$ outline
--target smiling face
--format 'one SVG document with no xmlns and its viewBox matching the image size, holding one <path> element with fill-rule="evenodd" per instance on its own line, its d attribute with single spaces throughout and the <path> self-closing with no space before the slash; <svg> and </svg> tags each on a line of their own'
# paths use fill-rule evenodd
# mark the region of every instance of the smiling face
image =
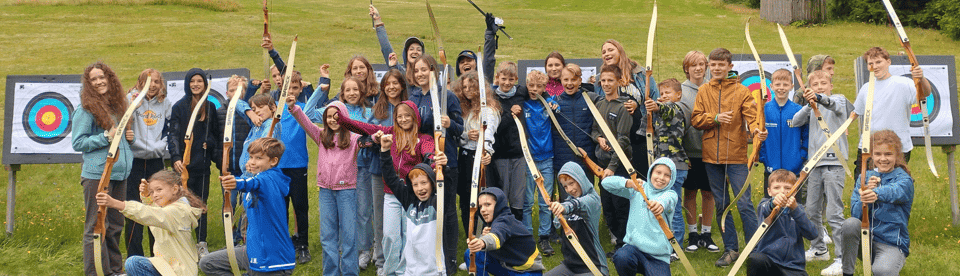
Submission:
<svg viewBox="0 0 960 276">
<path fill-rule="evenodd" d="M 161 77 L 159 73 L 155 72 L 154 72 L 150 75 L 151 79 L 151 83 L 147 84 L 149 88 L 147 90 L 147 97 L 152 99 L 154 97 L 158 95 L 164 85 L 161 82 Z"/>
<path fill-rule="evenodd" d="M 478 204 L 480 207 L 480 212 L 482 217 L 485 222 L 490 223 L 493 221 L 495 208 L 496 204 L 496 199 L 494 195 L 488 194 L 483 194 L 478 197 Z"/>
<path fill-rule="evenodd" d="M 335 116 L 338 112 L 337 108 L 333 107 L 332 107 L 325 109 L 324 116 L 324 126 L 335 132 L 339 130 L 340 126 Z"/>
<path fill-rule="evenodd" d="M 767 192 L 770 196 L 775 196 L 781 194 L 788 195 L 789 191 L 792 189 L 793 183 L 776 181 L 772 181 L 774 182 L 770 182 L 768 187 Z"/>
<path fill-rule="evenodd" d="M 476 60 L 472 58 L 466 57 L 462 57 L 458 63 L 457 65 L 460 70 L 461 74 L 464 74 L 476 68 Z"/>
<path fill-rule="evenodd" d="M 671 180 L 671 170 L 665 165 L 659 164 L 661 165 L 656 165 L 652 171 L 650 177 L 650 181 L 654 188 L 659 189 L 664 189 L 668 185 Z"/>
<path fill-rule="evenodd" d="M 567 70 L 562 70 L 560 80 L 566 94 L 571 95 L 575 94 L 580 88 L 581 82 L 581 78 L 577 77 L 571 72 Z"/>
<path fill-rule="evenodd" d="M 180 187 L 176 185 L 159 180 L 154 180 L 148 183 L 148 188 L 151 192 L 151 198 L 159 207 L 164 207 L 176 201 L 179 197 L 180 191 Z"/>
<path fill-rule="evenodd" d="M 771 84 L 774 91 L 775 96 L 778 101 L 783 101 L 787 99 L 789 93 L 793 87 L 792 81 L 780 80 L 774 80 Z"/>
<path fill-rule="evenodd" d="M 659 87 L 661 95 L 661 96 L 659 100 L 662 102 L 677 102 L 681 100 L 682 94 L 680 91 L 676 91 L 673 87 L 669 86 L 661 86 Z"/>
<path fill-rule="evenodd" d="M 93 68 L 89 73 L 90 81 L 94 89 L 97 93 L 102 95 L 107 93 L 108 89 L 109 91 L 108 81 L 104 71 L 98 68 Z"/>
<path fill-rule="evenodd" d="M 411 107 L 405 104 L 400 104 L 397 108 L 397 114 L 395 119 L 396 121 L 395 123 L 402 129 L 406 131 L 412 131 L 414 126 L 414 122 L 415 118 L 413 112 L 414 112 Z"/>
<path fill-rule="evenodd" d="M 262 119 L 260 120 L 265 120 L 271 118 L 275 112 L 275 108 L 272 108 L 268 105 L 264 105 L 260 106 L 253 104 L 251 104 L 251 109 Z"/>
<path fill-rule="evenodd" d="M 466 98 L 473 100 L 479 100 L 479 86 L 476 80 L 471 78 L 462 78 L 462 92 Z"/>
<path fill-rule="evenodd" d="M 892 145 L 886 144 L 880 144 L 878 145 L 874 145 L 872 149 L 872 159 L 875 167 L 882 173 L 887 173 L 892 172 L 896 165 L 897 153 Z"/>
<path fill-rule="evenodd" d="M 412 179 L 411 180 L 411 186 L 414 193 L 420 201 L 427 201 L 430 197 L 433 189 L 432 184 L 429 179 L 425 174 L 421 173 Z"/>
<path fill-rule="evenodd" d="M 420 44 L 414 43 L 407 48 L 407 63 L 413 62 L 415 59 L 421 56 L 423 52 L 423 49 Z"/>
<path fill-rule="evenodd" d="M 722 80 L 726 78 L 729 72 L 732 68 L 732 64 L 725 60 L 709 60 L 709 69 L 711 73 L 712 80 Z"/>
<path fill-rule="evenodd" d="M 399 80 L 394 76 L 386 78 L 385 82 L 384 91 L 389 99 L 397 99 L 400 95 L 403 88 Z"/>
<path fill-rule="evenodd" d="M 427 62 L 423 60 L 421 60 L 415 64 L 414 71 L 414 78 L 417 83 L 419 87 L 425 91 L 429 90 L 429 80 L 431 71 L 429 66 Z"/>
<path fill-rule="evenodd" d="M 810 88 L 816 93 L 831 95 L 832 93 L 833 86 L 831 82 L 828 78 L 822 77 L 810 77 Z"/>
<path fill-rule="evenodd" d="M 354 105 L 359 105 L 361 98 L 362 100 L 362 95 L 358 85 L 353 79 L 349 79 L 344 81 L 343 86 L 343 90 L 341 91 L 344 102 Z"/>
<path fill-rule="evenodd" d="M 572 197 L 576 198 L 582 196 L 582 190 L 580 184 L 575 180 L 571 177 L 567 176 L 568 177 L 559 177 L 559 180 L 565 191 Z M 562 175 L 565 176 L 567 175 Z"/>
<path fill-rule="evenodd" d="M 205 90 L 205 86 L 204 77 L 201 75 L 195 75 L 191 77 L 189 85 L 192 94 L 196 96 L 202 95 L 202 94 Z"/>
<path fill-rule="evenodd" d="M 368 71 L 367 67 L 359 58 L 354 60 L 352 64 L 350 66 L 352 76 L 353 76 L 359 79 L 365 79 Z"/>
<path fill-rule="evenodd" d="M 617 65 L 620 60 L 620 53 L 616 47 L 616 46 L 611 43 L 606 43 L 602 45 L 601 52 L 601 57 L 604 65 Z"/>
<path fill-rule="evenodd" d="M 247 172 L 254 174 L 268 170 L 278 164 L 280 158 L 270 158 L 263 152 L 259 152 L 257 153 L 251 153 L 248 161 L 246 165 Z"/>
<path fill-rule="evenodd" d="M 561 77 L 561 72 L 564 66 L 560 59 L 554 58 L 550 58 L 546 60 L 545 69 L 547 76 L 551 79 L 557 79 Z"/>
<path fill-rule="evenodd" d="M 604 72 L 600 74 L 600 84 L 604 91 L 608 95 L 616 95 L 618 92 L 617 87 L 618 89 L 619 84 L 618 84 L 616 75 L 612 72 Z"/>
<path fill-rule="evenodd" d="M 706 68 L 706 60 L 700 59 L 693 63 L 688 67 L 686 71 L 689 75 L 688 79 L 692 81 L 695 80 L 703 80 L 705 76 Z"/>
<path fill-rule="evenodd" d="M 527 87 L 529 94 L 530 99 L 535 99 L 542 94 L 545 90 L 545 84 L 543 83 L 527 83 Z"/>
<path fill-rule="evenodd" d="M 498 78 L 499 86 L 499 90 L 503 92 L 509 92 L 515 85 L 517 80 L 517 76 L 512 76 L 505 74 L 501 73 Z"/>
</svg>

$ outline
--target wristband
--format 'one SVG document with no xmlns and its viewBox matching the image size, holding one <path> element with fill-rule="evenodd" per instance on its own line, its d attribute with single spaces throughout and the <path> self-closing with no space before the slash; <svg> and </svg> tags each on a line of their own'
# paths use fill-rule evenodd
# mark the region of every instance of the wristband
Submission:
<svg viewBox="0 0 960 276">
<path fill-rule="evenodd" d="M 714 121 L 714 122 L 718 124 L 720 123 L 718 119 L 719 115 L 718 113 L 716 116 L 715 114 Z"/>
</svg>

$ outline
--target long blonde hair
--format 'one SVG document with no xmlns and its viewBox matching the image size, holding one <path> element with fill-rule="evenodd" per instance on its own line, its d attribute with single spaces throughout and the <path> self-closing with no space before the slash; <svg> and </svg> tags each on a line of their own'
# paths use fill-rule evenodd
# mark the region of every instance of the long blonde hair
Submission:
<svg viewBox="0 0 960 276">
<path fill-rule="evenodd" d="M 141 92 L 147 92 L 142 90 L 146 84 L 146 80 L 147 76 L 155 74 L 157 75 L 161 86 L 159 93 L 155 96 L 158 101 L 163 101 L 167 95 L 166 84 L 165 80 L 160 72 L 154 69 L 149 68 L 144 70 L 143 70 L 139 76 L 136 84 L 128 93 L 135 89 Z"/>
<path fill-rule="evenodd" d="M 621 43 L 613 39 L 609 39 L 601 45 L 608 44 L 608 43 L 613 45 L 617 50 L 619 54 L 619 61 L 616 66 L 620 69 L 620 81 L 621 85 L 629 84 L 634 82 L 634 81 L 631 75 L 634 69 L 637 65 L 637 63 L 629 58 L 626 53 Z"/>
<path fill-rule="evenodd" d="M 486 81 L 480 79 L 476 70 L 472 70 L 462 75 L 461 76 L 454 86 L 454 91 L 460 102 L 462 111 L 464 115 L 470 114 L 475 115 L 479 114 L 480 110 L 480 106 L 479 97 L 475 98 L 468 97 L 465 93 L 465 80 L 470 79 L 478 92 L 478 97 L 481 92 L 479 90 L 479 81 Z M 488 91 L 482 91 L 485 95 L 488 107 L 494 110 L 498 115 L 501 111 L 501 109 L 499 101 L 494 94 L 490 85 L 486 85 Z"/>
</svg>

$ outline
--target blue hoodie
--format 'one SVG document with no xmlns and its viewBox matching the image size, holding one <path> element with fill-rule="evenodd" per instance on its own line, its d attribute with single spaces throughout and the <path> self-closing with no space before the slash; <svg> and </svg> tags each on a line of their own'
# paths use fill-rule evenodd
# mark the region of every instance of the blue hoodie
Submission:
<svg viewBox="0 0 960 276">
<path fill-rule="evenodd" d="M 807 158 L 808 140 L 809 139 L 808 128 L 801 126 L 795 127 L 791 127 L 791 123 L 795 114 L 800 111 L 801 106 L 791 101 L 787 101 L 784 106 L 780 106 L 775 99 L 765 104 L 764 109 L 766 124 L 768 135 L 760 150 L 759 160 L 766 166 L 767 172 L 771 172 L 777 169 L 786 169 L 798 175 L 803 165 L 803 161 Z"/>
<path fill-rule="evenodd" d="M 295 265 L 294 247 L 289 236 L 287 217 L 287 206 L 284 198 L 289 194 L 290 178 L 283 174 L 277 166 L 268 170 L 261 172 L 250 178 L 237 178 L 236 189 L 247 193 L 242 203 L 247 212 L 248 222 L 247 237 L 258 237 L 248 240 L 246 250 L 251 270 L 259 272 L 268 272 L 294 269 Z"/>
<path fill-rule="evenodd" d="M 565 209 L 565 218 L 568 224 L 576 234 L 581 246 L 594 263 L 605 276 L 609 273 L 604 251 L 599 236 L 599 222 L 601 215 L 601 202 L 600 197 L 594 189 L 593 183 L 586 175 L 580 165 L 574 162 L 567 162 L 560 170 L 558 175 L 566 175 L 572 177 L 580 186 L 582 194 L 578 197 L 569 196 L 561 204 Z M 561 250 L 564 265 L 573 272 L 579 274 L 591 272 L 572 246 L 569 240 L 564 239 Z"/>
<path fill-rule="evenodd" d="M 888 173 L 881 173 L 875 170 L 867 171 L 868 176 L 877 176 L 881 178 L 880 184 L 874 191 L 878 197 L 877 201 L 870 206 L 871 210 L 870 222 L 872 237 L 875 242 L 879 242 L 889 245 L 896 246 L 903 252 L 905 256 L 909 256 L 909 250 L 910 240 L 908 227 L 914 196 L 914 180 L 906 171 L 898 167 Z M 851 216 L 862 220 L 862 205 L 859 194 L 855 192 L 850 196 Z M 859 190 L 861 186 L 858 178 L 854 189 Z"/>
<path fill-rule="evenodd" d="M 515 218 L 507 204 L 507 198 L 503 191 L 498 188 L 492 187 L 486 189 L 478 195 L 493 195 L 496 199 L 493 222 L 489 224 L 491 229 L 489 233 L 479 237 L 486 245 L 484 250 L 488 255 L 500 261 L 502 266 L 510 271 L 521 272 L 541 271 L 545 269 L 542 263 L 542 258 L 538 250 L 533 236 L 520 221 Z"/>
<path fill-rule="evenodd" d="M 668 264 L 672 248 L 653 213 L 649 211 L 642 195 L 634 189 L 624 187 L 627 179 L 619 176 L 612 176 L 603 179 L 602 186 L 615 195 L 629 199 L 631 203 L 624 242 L 635 247 L 661 261 Z M 658 202 L 664 207 L 662 215 L 668 225 L 670 224 L 678 197 L 675 191 L 671 189 L 676 183 L 677 176 L 675 164 L 668 158 L 662 157 L 655 160 L 646 174 L 650 175 L 654 167 L 661 165 L 667 165 L 671 171 L 671 179 L 663 189 L 657 189 L 648 181 L 644 181 L 643 188 L 649 200 Z"/>
</svg>

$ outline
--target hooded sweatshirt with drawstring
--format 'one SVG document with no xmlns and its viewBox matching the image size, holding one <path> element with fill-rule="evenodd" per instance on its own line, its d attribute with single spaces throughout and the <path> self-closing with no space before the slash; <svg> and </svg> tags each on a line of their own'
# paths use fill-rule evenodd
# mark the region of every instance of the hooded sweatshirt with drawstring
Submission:
<svg viewBox="0 0 960 276">
<path fill-rule="evenodd" d="M 484 190 L 478 197 L 484 195 L 493 195 L 496 199 L 493 220 L 490 224 L 490 232 L 479 237 L 486 245 L 484 249 L 488 257 L 492 257 L 499 261 L 503 267 L 509 270 L 522 273 L 524 272 L 541 271 L 545 269 L 542 262 L 542 256 L 537 248 L 535 238 L 526 228 L 521 221 L 516 219 L 507 204 L 507 198 L 503 191 L 498 188 L 492 187 Z"/>
<path fill-rule="evenodd" d="M 380 152 L 380 159 L 384 183 L 393 190 L 398 201 L 404 206 L 405 211 L 403 217 L 405 242 L 403 252 L 406 263 L 404 275 L 445 275 L 444 267 L 437 268 L 437 259 L 444 259 L 443 252 L 435 252 L 437 239 L 436 178 L 434 169 L 424 163 L 416 164 L 412 170 L 421 170 L 425 173 L 432 187 L 429 198 L 423 202 L 418 198 L 406 174 L 402 176 L 397 174 L 393 164 L 393 159 L 390 152 Z"/>
<path fill-rule="evenodd" d="M 629 199 L 631 203 L 624 242 L 629 245 L 636 247 L 641 251 L 669 265 L 672 248 L 668 241 L 655 216 L 648 208 L 641 193 L 633 189 L 625 187 L 627 179 L 617 176 L 612 176 L 602 180 L 602 187 L 616 195 Z M 668 158 L 662 157 L 655 160 L 653 164 L 648 170 L 647 175 L 651 174 L 654 168 L 660 165 L 666 165 L 671 171 L 670 180 L 665 187 L 659 189 L 654 187 L 650 181 L 643 181 L 643 188 L 649 200 L 658 202 L 663 208 L 662 216 L 669 225 L 673 216 L 674 208 L 678 199 L 676 192 L 671 189 L 677 179 L 676 165 Z"/>
<path fill-rule="evenodd" d="M 579 164 L 572 162 L 567 162 L 560 170 L 558 175 L 566 175 L 571 177 L 580 185 L 581 193 L 579 197 L 570 196 L 561 204 L 565 210 L 564 216 L 568 224 L 576 234 L 580 244 L 602 274 L 606 275 L 609 273 L 604 251 L 599 236 L 599 222 L 601 215 L 601 200 L 592 183 Z M 567 239 L 563 239 L 561 251 L 563 258 L 562 263 L 573 272 L 579 274 L 590 272 L 586 265 Z"/>
</svg>

